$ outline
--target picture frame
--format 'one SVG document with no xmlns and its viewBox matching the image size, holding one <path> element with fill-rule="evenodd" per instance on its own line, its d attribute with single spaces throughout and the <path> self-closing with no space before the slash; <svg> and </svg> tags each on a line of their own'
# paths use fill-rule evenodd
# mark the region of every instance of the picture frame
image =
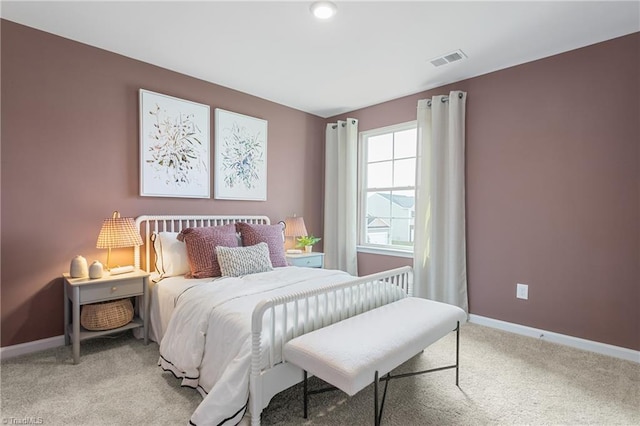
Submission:
<svg viewBox="0 0 640 426">
<path fill-rule="evenodd" d="M 210 106 L 146 90 L 140 88 L 139 93 L 140 132 L 140 195 L 154 197 L 211 198 L 211 175 Z"/>
<path fill-rule="evenodd" d="M 214 198 L 232 200 L 248 200 L 267 201 L 267 155 L 268 121 L 217 108 L 215 108 L 215 145 Z"/>
</svg>

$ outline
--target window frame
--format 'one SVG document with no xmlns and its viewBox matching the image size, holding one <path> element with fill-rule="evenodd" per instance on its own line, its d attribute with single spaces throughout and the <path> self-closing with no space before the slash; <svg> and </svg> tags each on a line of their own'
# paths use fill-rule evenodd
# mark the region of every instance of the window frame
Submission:
<svg viewBox="0 0 640 426">
<path fill-rule="evenodd" d="M 408 248 L 398 245 L 392 245 L 372 244 L 366 242 L 366 215 L 367 189 L 366 185 L 367 181 L 368 149 L 367 142 L 369 138 L 381 135 L 415 129 L 417 133 L 417 120 L 414 120 L 359 132 L 358 145 L 358 198 L 357 211 L 358 217 L 357 248 L 357 252 L 413 258 L 413 247 Z M 411 190 L 416 191 L 415 182 L 414 185 L 409 187 L 392 187 L 388 190 L 400 191 L 401 190 Z M 416 138 L 416 156 L 407 158 L 416 158 L 416 172 L 418 167 L 417 146 L 417 135 Z M 393 156 L 392 161 L 397 161 Z"/>
</svg>

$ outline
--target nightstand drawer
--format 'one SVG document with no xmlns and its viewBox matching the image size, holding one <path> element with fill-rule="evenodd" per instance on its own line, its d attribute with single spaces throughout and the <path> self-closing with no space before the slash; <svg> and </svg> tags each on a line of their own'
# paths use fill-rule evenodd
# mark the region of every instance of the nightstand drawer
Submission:
<svg viewBox="0 0 640 426">
<path fill-rule="evenodd" d="M 121 298 L 143 294 L 144 290 L 143 281 L 137 277 L 130 280 L 125 280 L 109 283 L 109 282 L 88 286 L 80 291 L 80 304 L 91 303 L 100 301 Z"/>
<path fill-rule="evenodd" d="M 300 257 L 288 257 L 288 262 L 289 260 L 290 265 L 294 266 L 316 268 L 321 268 L 323 265 L 323 257 L 321 253 L 317 255 L 311 255 Z"/>
</svg>

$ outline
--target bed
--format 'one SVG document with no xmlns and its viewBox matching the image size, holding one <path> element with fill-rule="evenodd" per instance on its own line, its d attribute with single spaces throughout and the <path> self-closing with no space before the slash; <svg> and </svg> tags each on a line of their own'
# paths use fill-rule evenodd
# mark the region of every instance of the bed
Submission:
<svg viewBox="0 0 640 426">
<path fill-rule="evenodd" d="M 189 423 L 200 426 L 214 424 L 237 424 L 249 413 L 252 425 L 259 425 L 261 413 L 273 396 L 303 380 L 303 371 L 282 359 L 282 349 L 288 341 L 301 335 L 405 297 L 412 294 L 412 270 L 407 267 L 359 278 L 338 271 L 287 266 L 237 277 L 187 279 L 181 276 L 166 277 L 159 280 L 152 239 L 162 233 L 176 233 L 188 228 L 217 227 L 238 223 L 254 225 L 270 225 L 266 216 L 140 216 L 135 220 L 145 243 L 135 249 L 135 266 L 155 274 L 157 283 L 151 287 L 150 337 L 160 344 L 160 366 L 182 380 L 182 385 L 196 388 L 204 399 L 193 414 Z"/>
</svg>

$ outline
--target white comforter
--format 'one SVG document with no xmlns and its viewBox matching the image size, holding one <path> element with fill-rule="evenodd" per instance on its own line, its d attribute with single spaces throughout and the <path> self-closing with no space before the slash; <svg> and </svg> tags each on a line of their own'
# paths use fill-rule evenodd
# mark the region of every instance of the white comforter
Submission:
<svg viewBox="0 0 640 426">
<path fill-rule="evenodd" d="M 353 277 L 341 271 L 308 268 L 284 267 L 268 272 L 251 275 L 240 278 L 224 278 L 206 282 L 200 282 L 185 290 L 178 299 L 172 316 L 160 345 L 160 356 L 159 365 L 183 380 L 182 385 L 197 388 L 205 398 L 191 417 L 190 424 L 200 425 L 237 424 L 243 416 L 248 404 L 251 351 L 251 315 L 256 305 L 262 300 L 296 291 L 311 289 L 323 285 L 348 281 Z"/>
</svg>

